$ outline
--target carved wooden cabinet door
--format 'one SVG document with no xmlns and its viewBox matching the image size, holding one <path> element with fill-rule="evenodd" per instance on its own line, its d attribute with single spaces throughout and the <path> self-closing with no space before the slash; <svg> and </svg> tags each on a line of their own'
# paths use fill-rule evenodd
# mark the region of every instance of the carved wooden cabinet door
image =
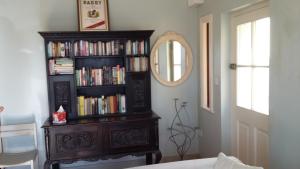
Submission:
<svg viewBox="0 0 300 169">
<path fill-rule="evenodd" d="M 128 77 L 127 80 L 127 87 L 126 92 L 127 98 L 128 112 L 135 112 L 133 113 L 140 112 L 146 112 L 151 110 L 151 87 L 149 82 L 150 80 L 150 75 L 148 74 L 146 75 L 142 73 L 140 73 L 134 74 L 133 72 L 129 79 Z"/>
<path fill-rule="evenodd" d="M 141 122 L 135 123 L 134 122 L 130 123 L 120 123 L 107 125 L 105 131 L 106 131 L 105 135 L 105 139 L 106 151 L 107 152 L 114 154 L 130 152 L 136 152 L 155 149 L 155 141 L 156 143 L 155 136 L 155 128 L 152 121 L 141 121 Z"/>
<path fill-rule="evenodd" d="M 63 126 L 55 127 L 51 128 L 49 134 L 50 132 L 50 149 L 51 155 L 50 159 L 53 160 L 70 159 L 79 158 L 77 159 L 91 157 L 100 155 L 102 142 L 101 138 L 102 134 L 102 129 L 97 125 L 90 124 L 88 125 Z"/>
<path fill-rule="evenodd" d="M 50 98 L 49 96 L 50 109 L 50 113 L 52 113 L 58 110 L 58 109 L 61 104 L 66 111 L 70 119 L 71 118 L 75 115 L 76 109 L 75 98 L 75 89 L 73 76 L 65 75 L 63 76 L 51 76 L 49 79 L 49 90 L 52 92 L 49 92 Z"/>
</svg>

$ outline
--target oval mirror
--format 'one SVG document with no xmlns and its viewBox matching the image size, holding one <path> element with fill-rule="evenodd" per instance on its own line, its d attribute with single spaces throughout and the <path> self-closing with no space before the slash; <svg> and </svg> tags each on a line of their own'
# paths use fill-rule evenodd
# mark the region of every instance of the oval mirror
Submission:
<svg viewBox="0 0 300 169">
<path fill-rule="evenodd" d="M 159 37 L 159 38 L 154 45 L 151 51 L 151 69 L 154 76 L 159 82 L 165 85 L 170 86 L 175 86 L 180 84 L 186 80 L 190 74 L 192 70 L 192 52 L 190 47 L 182 36 L 174 32 L 168 32 Z"/>
</svg>

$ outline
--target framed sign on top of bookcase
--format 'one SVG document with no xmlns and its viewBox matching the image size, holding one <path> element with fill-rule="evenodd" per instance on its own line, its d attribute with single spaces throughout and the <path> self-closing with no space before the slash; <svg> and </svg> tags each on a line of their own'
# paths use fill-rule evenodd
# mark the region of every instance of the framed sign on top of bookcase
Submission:
<svg viewBox="0 0 300 169">
<path fill-rule="evenodd" d="M 108 4 L 107 0 L 77 0 L 78 6 L 78 12 L 79 30 L 82 31 L 108 31 L 109 29 L 108 10 Z"/>
</svg>

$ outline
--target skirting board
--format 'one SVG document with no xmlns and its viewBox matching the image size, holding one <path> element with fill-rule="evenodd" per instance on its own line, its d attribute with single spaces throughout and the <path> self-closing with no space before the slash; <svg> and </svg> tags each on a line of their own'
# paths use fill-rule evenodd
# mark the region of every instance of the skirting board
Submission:
<svg viewBox="0 0 300 169">
<path fill-rule="evenodd" d="M 145 165 L 145 157 L 125 157 L 120 159 L 114 160 L 106 160 L 102 161 L 102 160 L 95 162 L 88 163 L 84 162 L 80 162 L 75 164 L 67 165 L 63 165 L 62 164 L 61 169 L 100 169 L 98 168 L 105 169 L 118 169 L 132 167 Z M 177 156 L 168 156 L 162 158 L 161 163 L 171 162 L 175 161 L 179 161 L 181 159 Z M 193 154 L 189 155 L 186 155 L 184 159 L 185 160 L 197 159 L 201 157 L 200 156 L 199 154 Z"/>
</svg>

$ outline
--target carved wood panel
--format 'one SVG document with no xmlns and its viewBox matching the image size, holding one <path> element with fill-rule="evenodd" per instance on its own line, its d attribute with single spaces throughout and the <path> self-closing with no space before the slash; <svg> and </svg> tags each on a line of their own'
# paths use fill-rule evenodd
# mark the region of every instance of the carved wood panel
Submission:
<svg viewBox="0 0 300 169">
<path fill-rule="evenodd" d="M 132 88 L 133 88 L 132 92 L 133 91 L 133 107 L 137 108 L 144 107 L 146 103 L 145 98 L 146 90 L 145 81 L 143 80 L 135 80 L 135 84 L 134 82 Z"/>
<path fill-rule="evenodd" d="M 51 76 L 49 79 L 49 100 L 50 106 L 49 104 L 50 112 L 50 118 L 52 114 L 52 113 L 58 110 L 59 106 L 62 105 L 66 111 L 67 113 L 67 119 L 72 118 L 76 116 L 75 112 L 76 110 L 76 105 L 75 101 L 76 95 L 75 97 L 76 92 L 75 91 L 74 80 L 72 76 L 66 75 L 64 76 Z"/>
<path fill-rule="evenodd" d="M 100 147 L 102 143 L 101 138 L 101 131 L 98 125 L 93 125 L 80 125 L 60 126 L 53 128 L 49 130 L 50 146 L 50 157 L 52 160 L 61 159 L 77 158 L 93 156 L 98 154 L 101 149 Z"/>
<path fill-rule="evenodd" d="M 130 76 L 132 77 L 128 78 L 128 87 L 126 93 L 128 97 L 127 98 L 128 111 L 131 112 L 143 112 L 147 111 L 151 109 L 151 98 L 150 100 L 151 90 L 149 80 L 150 76 L 145 74 L 136 74 Z"/>
<path fill-rule="evenodd" d="M 70 82 L 66 81 L 62 81 L 64 82 L 54 82 L 54 93 L 55 107 L 56 111 L 58 109 L 61 104 L 67 112 L 71 112 L 71 104 L 70 87 Z"/>
<path fill-rule="evenodd" d="M 112 130 L 110 134 L 111 138 L 111 147 L 113 148 L 130 147 L 137 146 L 148 145 L 149 143 L 149 128 L 130 128 L 128 129 Z"/>
<path fill-rule="evenodd" d="M 89 132 L 76 132 L 72 133 L 62 134 L 57 134 L 56 137 L 56 149 L 57 153 L 62 153 L 86 150 L 93 149 L 97 148 L 97 133 Z"/>
</svg>

